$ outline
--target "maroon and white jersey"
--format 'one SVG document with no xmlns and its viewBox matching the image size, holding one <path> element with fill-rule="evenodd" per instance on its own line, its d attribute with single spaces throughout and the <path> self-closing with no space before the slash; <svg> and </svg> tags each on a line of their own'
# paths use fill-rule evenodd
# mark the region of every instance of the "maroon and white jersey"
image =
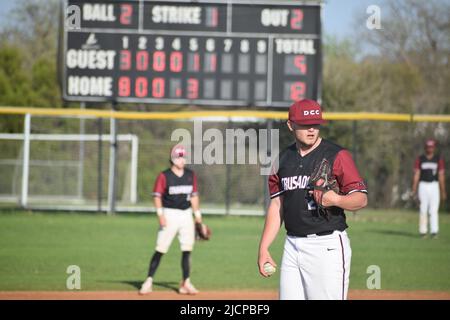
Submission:
<svg viewBox="0 0 450 320">
<path fill-rule="evenodd" d="M 332 166 L 332 173 L 338 183 L 341 194 L 345 195 L 354 192 L 362 192 L 367 193 L 367 188 L 357 169 L 349 151 L 323 138 L 321 142 L 313 151 L 302 157 L 299 153 L 295 143 L 281 152 L 278 159 L 278 171 L 269 177 L 269 188 L 271 199 L 282 195 L 283 217 L 288 236 L 301 236 L 333 230 L 343 231 L 348 227 L 343 208 L 331 207 L 333 213 L 329 215 L 328 219 L 319 213 L 314 198 L 308 193 L 309 179 L 314 169 L 325 157 Z"/>
<path fill-rule="evenodd" d="M 438 173 L 444 170 L 444 161 L 443 157 L 439 155 L 435 155 L 429 160 L 425 155 L 421 155 L 416 159 L 414 167 L 415 170 L 420 170 L 420 181 L 429 182 L 438 181 Z"/>
<path fill-rule="evenodd" d="M 179 177 L 173 173 L 173 171 L 169 168 L 159 174 L 155 182 L 153 192 L 153 196 L 162 198 L 163 207 L 184 210 L 191 207 L 190 197 L 198 194 L 197 183 L 197 179 L 195 173 L 191 170 L 185 168 L 183 176 Z"/>
</svg>

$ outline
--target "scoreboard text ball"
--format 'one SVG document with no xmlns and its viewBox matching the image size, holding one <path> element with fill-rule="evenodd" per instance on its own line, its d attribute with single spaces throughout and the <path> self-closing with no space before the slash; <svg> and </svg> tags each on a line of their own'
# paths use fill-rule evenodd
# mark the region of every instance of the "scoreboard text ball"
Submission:
<svg viewBox="0 0 450 320">
<path fill-rule="evenodd" d="M 67 20 L 71 12 L 79 12 L 79 29 L 64 25 L 62 84 L 64 99 L 71 101 L 105 101 L 236 106 L 284 107 L 301 98 L 318 99 L 321 67 L 321 39 L 320 4 L 301 5 L 295 2 L 269 1 L 198 1 L 192 2 L 170 1 L 100 1 L 70 0 L 65 2 L 64 13 Z M 79 11 L 69 11 L 75 7 Z"/>
</svg>

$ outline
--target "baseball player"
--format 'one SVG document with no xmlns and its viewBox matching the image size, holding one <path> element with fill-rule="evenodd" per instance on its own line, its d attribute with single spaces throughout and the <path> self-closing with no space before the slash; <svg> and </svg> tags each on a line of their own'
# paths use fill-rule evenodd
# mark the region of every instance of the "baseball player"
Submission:
<svg viewBox="0 0 450 320">
<path fill-rule="evenodd" d="M 153 190 L 154 202 L 159 220 L 160 228 L 157 237 L 156 248 L 149 265 L 148 276 L 142 285 L 139 293 L 144 294 L 152 292 L 153 278 L 162 257 L 168 250 L 174 238 L 177 234 L 180 243 L 182 254 L 182 280 L 179 289 L 179 294 L 197 294 L 198 290 L 193 285 L 190 280 L 190 255 L 193 249 L 195 240 L 195 231 L 194 220 L 191 215 L 194 211 L 195 223 L 202 223 L 202 217 L 199 208 L 199 200 L 196 175 L 193 171 L 185 168 L 186 160 L 186 149 L 180 145 L 175 145 L 171 151 L 171 167 L 158 175 Z"/>
<path fill-rule="evenodd" d="M 420 234 L 423 238 L 427 237 L 428 229 L 428 214 L 430 217 L 430 232 L 432 237 L 436 238 L 439 232 L 438 217 L 438 213 L 440 198 L 445 201 L 447 196 L 445 185 L 445 179 L 444 160 L 442 156 L 436 153 L 436 141 L 433 139 L 428 139 L 425 144 L 425 153 L 415 159 L 414 172 L 412 191 L 415 196 L 419 198 L 420 204 L 419 229 Z"/>
<path fill-rule="evenodd" d="M 349 152 L 345 149 L 327 140 L 320 137 L 320 126 L 323 122 L 321 106 L 315 101 L 305 99 L 292 104 L 289 110 L 287 125 L 296 141 L 279 154 L 277 167 L 269 178 L 270 202 L 259 248 L 258 267 L 262 276 L 269 276 L 263 265 L 267 263 L 277 266 L 269 252 L 269 247 L 274 240 L 283 222 L 287 231 L 280 271 L 280 300 L 339 299 L 346 299 L 348 290 L 351 254 L 350 242 L 346 232 L 347 225 L 344 210 L 355 211 L 367 206 L 367 189 Z M 316 189 L 310 190 L 310 175 L 323 163 L 327 163 L 330 170 L 327 178 L 334 178 L 339 192 Z"/>
</svg>

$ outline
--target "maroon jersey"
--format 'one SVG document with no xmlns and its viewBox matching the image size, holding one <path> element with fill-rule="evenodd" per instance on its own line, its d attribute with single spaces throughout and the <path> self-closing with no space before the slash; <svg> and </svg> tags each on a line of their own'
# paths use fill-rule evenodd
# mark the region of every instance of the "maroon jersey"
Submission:
<svg viewBox="0 0 450 320">
<path fill-rule="evenodd" d="M 444 170 L 444 161 L 443 157 L 439 155 L 435 155 L 429 160 L 425 155 L 421 155 L 416 159 L 414 167 L 416 170 L 420 170 L 420 181 L 429 182 L 438 181 L 438 173 Z"/>
<path fill-rule="evenodd" d="M 190 197 L 198 194 L 197 183 L 197 179 L 195 173 L 191 170 L 184 168 L 184 174 L 180 177 L 174 174 L 170 168 L 159 174 L 155 182 L 153 193 L 154 196 L 162 198 L 163 207 L 184 210 L 191 206 Z"/>
<path fill-rule="evenodd" d="M 269 189 L 271 198 L 283 195 L 283 218 L 288 236 L 300 236 L 334 230 L 342 231 L 348 228 L 343 208 L 331 207 L 332 213 L 328 219 L 318 213 L 317 205 L 308 191 L 310 175 L 323 158 L 327 159 L 332 166 L 332 173 L 338 183 L 341 194 L 349 194 L 353 192 L 362 192 L 367 193 L 367 188 L 357 169 L 349 152 L 345 149 L 323 138 L 321 142 L 313 151 L 302 157 L 299 153 L 295 143 L 284 150 L 280 153 L 278 163 L 278 171 L 269 177 Z"/>
</svg>

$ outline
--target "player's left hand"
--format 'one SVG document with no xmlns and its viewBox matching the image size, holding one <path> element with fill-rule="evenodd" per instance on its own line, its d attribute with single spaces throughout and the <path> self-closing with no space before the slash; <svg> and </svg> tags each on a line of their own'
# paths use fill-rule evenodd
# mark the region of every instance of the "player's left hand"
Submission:
<svg viewBox="0 0 450 320">
<path fill-rule="evenodd" d="M 166 219 L 164 215 L 162 215 L 158 217 L 159 219 L 159 223 L 161 228 L 165 228 L 167 224 L 167 223 Z"/>
<path fill-rule="evenodd" d="M 195 217 L 195 223 L 200 224 L 202 224 L 202 217 Z"/>
<path fill-rule="evenodd" d="M 324 207 L 338 206 L 339 201 L 341 196 L 334 191 L 333 190 L 323 193 L 323 191 L 315 190 L 314 189 L 313 195 L 316 202 L 316 203 L 320 204 Z"/>
</svg>

